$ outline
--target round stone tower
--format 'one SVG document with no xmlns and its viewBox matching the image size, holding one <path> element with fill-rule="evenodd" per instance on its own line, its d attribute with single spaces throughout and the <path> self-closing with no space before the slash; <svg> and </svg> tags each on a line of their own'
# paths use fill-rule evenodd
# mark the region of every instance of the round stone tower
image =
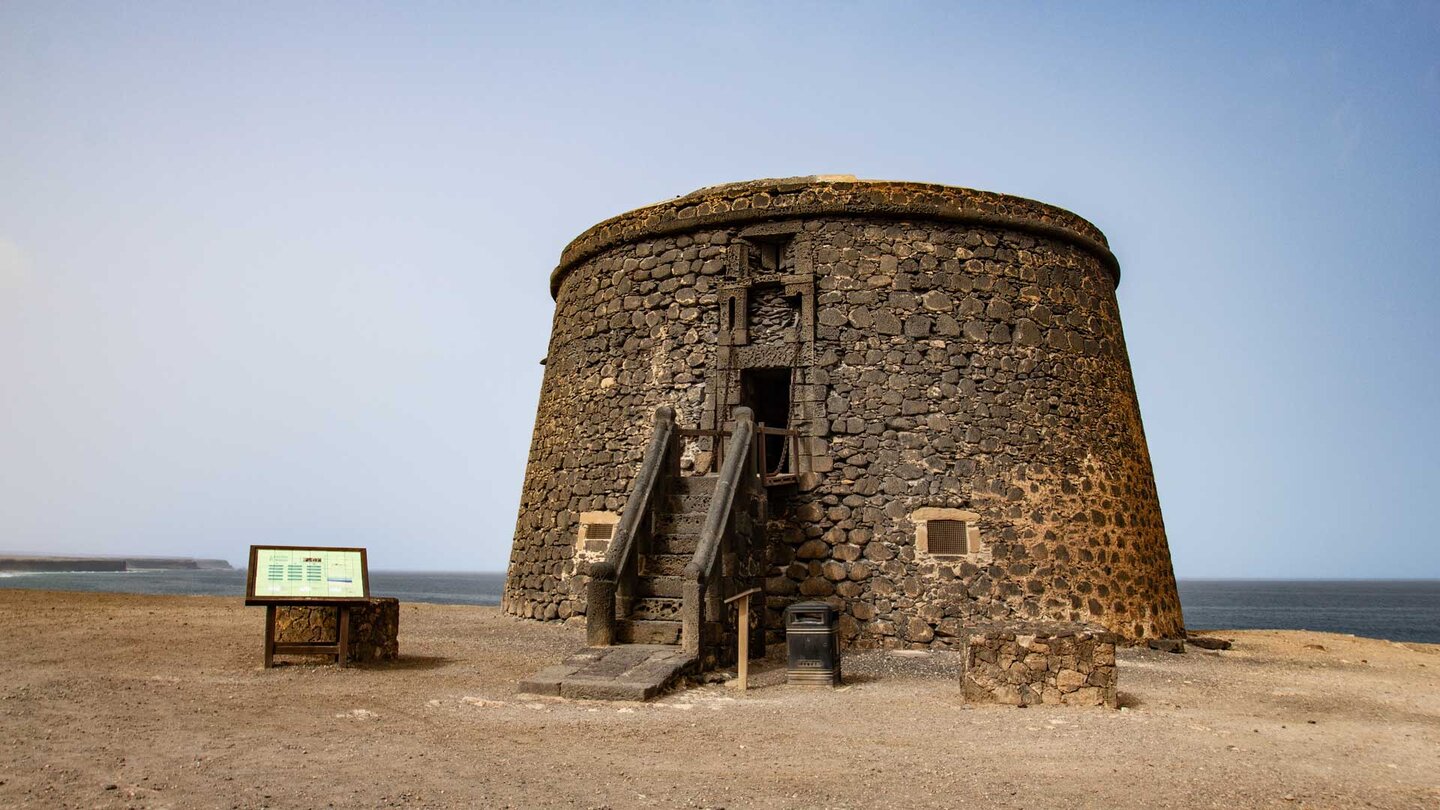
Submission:
<svg viewBox="0 0 1440 810">
<path fill-rule="evenodd" d="M 1023 198 L 940 185 L 820 176 L 722 185 L 622 214 L 588 229 L 566 248 L 550 280 L 555 316 L 503 600 L 507 613 L 537 619 L 565 619 L 585 612 L 590 566 L 604 558 L 662 406 L 673 407 L 679 427 L 724 430 L 744 405 L 767 427 L 793 432 L 763 437 L 765 465 L 779 472 L 768 492 L 763 581 L 768 626 L 777 630 L 782 608 L 798 600 L 825 600 L 840 609 L 842 638 L 855 646 L 943 646 L 960 637 L 965 626 L 1015 619 L 1081 621 L 1104 626 L 1132 640 L 1183 634 L 1181 611 L 1116 300 L 1119 267 L 1097 227 L 1067 211 Z M 689 475 L 708 471 L 714 446 L 698 438 L 685 447 L 682 466 Z"/>
</svg>

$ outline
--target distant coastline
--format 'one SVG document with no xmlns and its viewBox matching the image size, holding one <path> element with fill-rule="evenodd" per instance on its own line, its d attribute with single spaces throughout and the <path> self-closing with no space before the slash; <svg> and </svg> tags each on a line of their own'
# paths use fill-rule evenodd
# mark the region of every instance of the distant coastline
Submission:
<svg viewBox="0 0 1440 810">
<path fill-rule="evenodd" d="M 55 556 L 24 554 L 0 554 L 0 571 L 9 573 L 22 572 L 80 573 L 89 572 L 120 572 L 142 570 L 233 570 L 231 564 L 226 560 L 182 557 L 123 557 Z"/>
</svg>

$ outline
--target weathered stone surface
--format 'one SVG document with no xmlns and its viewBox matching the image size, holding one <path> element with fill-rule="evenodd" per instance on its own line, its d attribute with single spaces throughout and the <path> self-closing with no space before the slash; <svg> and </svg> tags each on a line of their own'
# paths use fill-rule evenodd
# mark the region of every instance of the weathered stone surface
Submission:
<svg viewBox="0 0 1440 810">
<path fill-rule="evenodd" d="M 563 664 L 546 668 L 520 681 L 518 685 L 518 692 L 540 695 L 560 695 L 561 685 L 567 677 L 578 671 L 580 665 L 569 665 Z"/>
<path fill-rule="evenodd" d="M 1061 669 L 1055 676 L 1056 686 L 1064 693 L 1073 692 L 1086 684 L 1087 676 L 1074 669 Z M 1048 664 L 1048 660 L 1043 656 L 1035 656 L 1041 660 L 1039 671 L 1043 671 Z M 1036 671 L 1035 664 L 1026 663 L 1031 666 L 1032 671 Z"/>
<path fill-rule="evenodd" d="M 1098 624 L 1131 640 L 1182 637 L 1181 614 L 1115 296 L 1117 269 L 1098 229 L 1074 215 L 1030 200 L 939 186 L 810 178 L 710 188 L 601 223 L 570 244 L 552 279 L 556 310 L 503 601 L 508 613 L 537 620 L 584 614 L 588 563 L 577 551 L 578 516 L 584 511 L 621 511 L 643 452 L 656 406 L 672 405 L 682 426 L 713 427 L 743 395 L 722 369 L 792 367 L 790 421 L 804 436 L 804 484 L 771 501 L 767 529 L 766 626 L 776 634 L 784 604 L 805 597 L 827 598 L 848 616 L 845 643 L 858 646 L 952 644 L 955 626 L 1018 618 Z M 921 554 L 910 515 L 923 506 L 975 512 L 981 551 L 947 558 Z M 722 291 L 744 288 L 756 296 L 734 316 L 750 325 L 747 337 L 727 327 Z M 776 250 L 757 251 L 753 227 L 767 228 Z M 686 457 L 708 467 L 708 442 Z"/>
<path fill-rule="evenodd" d="M 1117 701 L 1114 649 L 1118 636 L 1098 628 L 1072 624 L 1020 623 L 965 628 L 957 633 L 965 638 L 965 668 L 961 683 L 966 700 L 1024 706 L 1045 703 L 1116 707 Z"/>
<path fill-rule="evenodd" d="M 582 649 L 569 656 L 562 664 L 544 669 L 520 681 L 519 692 L 542 695 L 556 695 L 573 699 L 646 701 L 658 696 L 675 684 L 683 675 L 696 671 L 697 659 L 670 645 L 629 644 L 617 646 Z"/>
<path fill-rule="evenodd" d="M 399 600 L 394 598 L 373 598 L 351 607 L 347 658 L 349 662 L 363 663 L 398 659 Z M 284 643 L 319 642 L 334 642 L 338 637 L 337 623 L 338 609 L 332 606 L 278 606 L 276 610 L 276 641 Z"/>
</svg>

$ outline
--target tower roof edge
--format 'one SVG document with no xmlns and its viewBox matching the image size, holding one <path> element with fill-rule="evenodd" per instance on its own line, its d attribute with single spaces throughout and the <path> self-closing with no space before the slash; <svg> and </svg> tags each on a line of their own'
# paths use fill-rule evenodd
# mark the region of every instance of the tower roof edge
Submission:
<svg viewBox="0 0 1440 810">
<path fill-rule="evenodd" d="M 1099 257 L 1118 284 L 1120 269 L 1103 233 L 1092 223 L 1066 209 L 1022 197 L 955 186 L 907 181 L 862 180 L 850 175 L 815 175 L 734 182 L 706 187 L 672 199 L 636 208 L 605 220 L 584 231 L 565 248 L 549 282 L 554 297 L 571 267 L 613 247 L 643 238 L 751 221 L 838 216 L 927 219 L 1014 228 L 1074 243 Z"/>
</svg>

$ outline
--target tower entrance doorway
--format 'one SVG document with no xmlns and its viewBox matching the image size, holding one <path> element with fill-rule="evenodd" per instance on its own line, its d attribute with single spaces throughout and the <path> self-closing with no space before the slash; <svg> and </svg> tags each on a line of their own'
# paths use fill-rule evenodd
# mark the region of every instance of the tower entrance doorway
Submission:
<svg viewBox="0 0 1440 810">
<path fill-rule="evenodd" d="M 788 429 L 790 425 L 792 381 L 793 369 L 788 367 L 745 369 L 741 371 L 741 404 L 752 409 L 756 422 L 768 428 Z M 785 435 L 767 435 L 763 436 L 767 473 L 781 472 L 788 460 L 784 458 L 787 441 Z"/>
</svg>

